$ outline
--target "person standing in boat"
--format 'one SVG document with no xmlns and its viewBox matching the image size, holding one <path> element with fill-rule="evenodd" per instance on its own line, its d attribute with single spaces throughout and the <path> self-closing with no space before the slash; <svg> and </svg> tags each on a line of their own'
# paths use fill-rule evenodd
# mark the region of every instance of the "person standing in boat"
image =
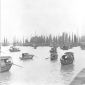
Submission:
<svg viewBox="0 0 85 85">
<path fill-rule="evenodd" d="M 52 53 L 56 53 L 57 51 L 56 47 L 52 47 L 50 51 Z"/>
<path fill-rule="evenodd" d="M 58 58 L 57 51 L 56 47 L 52 47 L 50 51 L 50 53 L 51 57 L 50 55 L 51 60 L 56 60 Z"/>
</svg>

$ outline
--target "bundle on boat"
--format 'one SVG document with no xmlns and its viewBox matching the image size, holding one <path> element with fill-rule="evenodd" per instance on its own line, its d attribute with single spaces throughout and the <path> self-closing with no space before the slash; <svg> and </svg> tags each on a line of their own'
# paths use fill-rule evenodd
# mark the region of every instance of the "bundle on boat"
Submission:
<svg viewBox="0 0 85 85">
<path fill-rule="evenodd" d="M 68 52 L 64 53 L 64 54 L 60 59 L 61 64 L 64 65 L 68 65 L 73 63 L 74 59 L 74 54 L 71 52 Z"/>
<path fill-rule="evenodd" d="M 19 52 L 21 50 L 19 48 L 12 46 L 11 46 L 9 50 L 11 52 Z"/>
<path fill-rule="evenodd" d="M 13 63 L 12 62 L 12 58 L 9 56 L 0 56 L 0 72 L 2 72 L 9 71 Z"/>
<path fill-rule="evenodd" d="M 22 60 L 32 59 L 34 55 L 27 53 L 22 53 L 22 57 L 19 58 Z"/>
<path fill-rule="evenodd" d="M 58 58 L 57 51 L 55 47 L 52 47 L 50 51 L 50 59 L 52 60 L 56 60 Z"/>
</svg>

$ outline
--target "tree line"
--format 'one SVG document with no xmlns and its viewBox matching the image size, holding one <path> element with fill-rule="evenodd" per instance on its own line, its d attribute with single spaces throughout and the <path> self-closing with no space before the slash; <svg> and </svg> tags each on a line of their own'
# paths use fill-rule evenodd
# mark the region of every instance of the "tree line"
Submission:
<svg viewBox="0 0 85 85">
<path fill-rule="evenodd" d="M 37 46 L 56 46 L 57 47 L 65 45 L 72 47 L 79 46 L 81 42 L 85 42 L 85 36 L 78 37 L 76 34 L 69 35 L 68 33 L 63 32 L 62 35 L 54 36 L 53 36 L 50 34 L 49 36 L 45 36 L 43 35 L 39 36 L 37 35 L 30 38 L 30 40 L 27 39 L 29 38 L 24 39 L 23 37 L 23 40 L 14 40 L 12 41 L 14 42 L 10 43 L 7 38 L 4 38 L 3 42 L 2 43 L 3 46 L 7 46 L 11 44 L 13 44 L 15 46 L 34 46 L 32 47 Z"/>
</svg>

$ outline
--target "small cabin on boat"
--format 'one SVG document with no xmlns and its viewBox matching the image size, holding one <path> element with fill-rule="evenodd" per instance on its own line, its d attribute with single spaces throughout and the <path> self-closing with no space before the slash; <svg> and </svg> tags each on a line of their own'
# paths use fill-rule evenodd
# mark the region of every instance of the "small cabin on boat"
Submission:
<svg viewBox="0 0 85 85">
<path fill-rule="evenodd" d="M 10 47 L 9 51 L 12 52 L 19 52 L 21 50 L 18 48 L 13 46 L 11 47 Z"/>
<path fill-rule="evenodd" d="M 74 60 L 74 54 L 71 52 L 68 52 L 64 53 L 64 54 L 60 59 L 61 64 L 64 65 L 72 64 Z"/>
<path fill-rule="evenodd" d="M 12 65 L 12 58 L 9 56 L 0 56 L 0 72 L 2 72 L 9 71 Z"/>
<path fill-rule="evenodd" d="M 22 53 L 22 57 L 20 57 L 21 60 L 32 59 L 34 55 L 27 53 Z"/>
</svg>

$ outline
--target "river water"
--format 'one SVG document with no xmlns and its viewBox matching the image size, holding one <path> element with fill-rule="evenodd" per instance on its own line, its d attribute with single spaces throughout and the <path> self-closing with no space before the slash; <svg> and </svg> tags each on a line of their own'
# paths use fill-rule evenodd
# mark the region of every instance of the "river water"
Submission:
<svg viewBox="0 0 85 85">
<path fill-rule="evenodd" d="M 13 52 L 15 53 L 9 52 L 9 48 L 11 47 L 8 46 L 6 47 L 2 47 L 2 54 L 0 55 L 8 55 L 12 57 L 13 59 L 13 63 L 17 64 L 18 65 L 23 66 L 21 67 L 20 67 L 13 65 L 10 70 L 9 72 L 0 73 L 0 85 L 69 85 L 70 83 L 73 79 L 78 73 L 81 70 L 85 67 L 85 51 L 80 49 L 80 47 L 76 47 L 72 49 L 68 50 L 69 51 L 74 52 L 74 58 L 75 56 L 74 64 L 72 65 L 65 66 L 61 66 L 60 61 L 60 57 L 67 51 L 64 51 L 59 48 L 57 49 L 58 53 L 58 60 L 54 61 L 51 61 L 49 58 L 50 56 L 49 50 L 52 48 L 48 47 L 39 47 L 36 49 L 35 49 L 31 47 L 19 47 L 21 51 L 19 52 Z M 19 58 L 23 52 L 27 52 L 31 54 L 34 54 L 33 60 L 29 60 L 23 61 L 19 59 Z M 48 59 L 46 59 L 47 57 Z"/>
</svg>

